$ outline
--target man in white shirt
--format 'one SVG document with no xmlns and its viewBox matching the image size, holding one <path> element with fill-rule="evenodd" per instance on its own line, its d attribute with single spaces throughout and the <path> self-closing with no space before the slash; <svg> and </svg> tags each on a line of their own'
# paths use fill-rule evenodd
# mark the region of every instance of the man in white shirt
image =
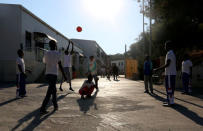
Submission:
<svg viewBox="0 0 203 131">
<path fill-rule="evenodd" d="M 182 63 L 182 70 L 181 74 L 182 78 L 182 82 L 184 91 L 183 94 L 188 94 L 189 92 L 189 82 L 192 77 L 192 67 L 193 65 L 189 58 L 190 57 L 186 54 L 185 56 L 184 54 L 184 59 Z"/>
<path fill-rule="evenodd" d="M 56 84 L 58 72 L 58 65 L 60 69 L 65 80 L 67 80 L 66 76 L 63 69 L 62 64 L 61 66 L 60 54 L 57 50 L 56 52 L 57 47 L 56 42 L 52 40 L 49 42 L 50 50 L 51 51 L 46 52 L 44 56 L 43 61 L 46 65 L 46 73 L 45 71 L 46 76 L 49 86 L 47 91 L 46 96 L 42 104 L 40 111 L 41 114 L 45 114 L 49 112 L 46 111 L 46 106 L 48 103 L 51 96 L 52 94 L 52 100 L 54 107 L 55 112 L 57 109 L 58 111 L 58 106 L 56 98 Z"/>
<path fill-rule="evenodd" d="M 97 64 L 94 58 L 94 56 L 90 56 L 89 58 L 88 71 L 93 77 L 95 82 L 95 88 L 98 89 L 98 82 L 99 78 L 97 76 Z"/>
<path fill-rule="evenodd" d="M 70 87 L 69 90 L 74 91 L 72 88 L 71 83 L 71 74 L 70 74 L 72 67 L 72 56 L 74 52 L 73 49 L 74 49 L 73 44 L 73 42 L 71 41 L 69 41 L 69 44 L 66 50 L 65 49 L 64 62 L 64 71 L 67 78 L 67 82 L 68 82 Z M 62 86 L 62 84 L 64 81 L 63 77 L 60 85 L 60 88 L 58 88 L 62 91 L 63 91 Z M 71 42 L 72 46 L 72 49 L 69 53 L 69 48 Z"/>
<path fill-rule="evenodd" d="M 174 95 L 176 79 L 176 57 L 173 51 L 173 43 L 171 41 L 167 41 L 165 44 L 165 48 L 167 52 L 165 60 L 165 65 L 162 66 L 154 70 L 155 71 L 162 70 L 160 69 L 165 69 L 165 84 L 167 96 L 167 104 L 170 105 L 174 105 Z"/>
</svg>

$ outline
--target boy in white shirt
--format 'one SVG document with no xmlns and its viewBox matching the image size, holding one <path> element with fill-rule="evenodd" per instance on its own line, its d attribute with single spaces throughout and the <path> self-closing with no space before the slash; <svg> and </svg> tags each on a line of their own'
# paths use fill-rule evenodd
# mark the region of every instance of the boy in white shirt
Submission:
<svg viewBox="0 0 203 131">
<path fill-rule="evenodd" d="M 65 49 L 64 62 L 64 71 L 67 78 L 67 82 L 68 82 L 70 87 L 69 90 L 74 91 L 72 88 L 71 83 L 71 74 L 70 74 L 72 67 L 72 56 L 74 52 L 73 49 L 74 49 L 73 42 L 71 41 L 69 41 L 69 44 L 66 50 Z M 58 88 L 62 91 L 63 91 L 62 86 L 62 84 L 64 81 L 63 77 L 60 85 L 60 88 Z M 70 53 L 69 51 L 69 47 L 71 42 L 72 46 L 72 49 Z"/>
<path fill-rule="evenodd" d="M 45 53 L 43 60 L 43 61 L 46 65 L 46 73 L 45 71 L 46 76 L 49 86 L 47 91 L 46 96 L 43 102 L 41 107 L 40 112 L 42 115 L 48 113 L 46 110 L 46 106 L 48 103 L 51 96 L 52 94 L 52 100 L 54 107 L 55 112 L 57 109 L 58 111 L 58 106 L 56 98 L 56 84 L 58 72 L 58 65 L 60 69 L 65 80 L 67 80 L 66 76 L 63 69 L 60 58 L 60 53 L 56 50 L 57 48 L 56 42 L 52 40 L 49 43 L 50 49 L 49 51 Z"/>
<path fill-rule="evenodd" d="M 174 95 L 176 79 L 176 57 L 173 51 L 173 43 L 171 41 L 167 41 L 165 44 L 165 48 L 167 52 L 165 60 L 165 65 L 162 66 L 156 69 L 153 70 L 155 71 L 159 71 L 157 70 L 165 69 L 165 84 L 167 96 L 167 104 L 170 105 L 174 105 Z"/>
<path fill-rule="evenodd" d="M 25 82 L 26 76 L 25 71 L 25 67 L 24 58 L 23 60 L 24 55 L 23 51 L 20 49 L 17 51 L 18 57 L 16 60 L 16 87 L 17 85 L 16 96 L 18 98 L 27 96 L 26 95 L 26 80 Z"/>
<path fill-rule="evenodd" d="M 188 54 L 184 55 L 184 59 L 182 63 L 182 70 L 181 74 L 182 78 L 182 82 L 184 91 L 183 94 L 188 94 L 189 92 L 189 82 L 192 77 L 192 62 L 190 60 L 188 55 L 186 55 Z"/>
</svg>

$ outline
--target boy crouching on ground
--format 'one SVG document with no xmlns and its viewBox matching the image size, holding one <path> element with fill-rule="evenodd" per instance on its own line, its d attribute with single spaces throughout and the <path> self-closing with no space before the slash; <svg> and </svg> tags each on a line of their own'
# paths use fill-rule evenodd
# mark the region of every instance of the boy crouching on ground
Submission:
<svg viewBox="0 0 203 131">
<path fill-rule="evenodd" d="M 86 97 L 91 97 L 92 92 L 94 91 L 95 85 L 92 81 L 93 79 L 93 77 L 90 73 L 88 76 L 88 80 L 85 80 L 82 86 L 79 91 L 80 96 L 81 94 L 81 99 L 84 99 L 84 95 L 88 96 Z"/>
</svg>

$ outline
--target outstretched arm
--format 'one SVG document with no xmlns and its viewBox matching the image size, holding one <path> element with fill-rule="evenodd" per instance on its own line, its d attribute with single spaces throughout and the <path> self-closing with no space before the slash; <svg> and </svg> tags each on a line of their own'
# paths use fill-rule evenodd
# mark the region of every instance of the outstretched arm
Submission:
<svg viewBox="0 0 203 131">
<path fill-rule="evenodd" d="M 154 69 L 154 71 L 158 71 L 164 69 L 170 65 L 171 61 L 172 60 L 168 59 L 166 64 L 156 69 Z"/>
<path fill-rule="evenodd" d="M 66 51 L 69 51 L 70 42 L 70 40 L 67 48 Z"/>
<path fill-rule="evenodd" d="M 75 52 L 73 51 L 74 49 L 73 42 L 71 40 L 72 48 L 70 55 L 71 53 L 71 55 Z"/>
</svg>

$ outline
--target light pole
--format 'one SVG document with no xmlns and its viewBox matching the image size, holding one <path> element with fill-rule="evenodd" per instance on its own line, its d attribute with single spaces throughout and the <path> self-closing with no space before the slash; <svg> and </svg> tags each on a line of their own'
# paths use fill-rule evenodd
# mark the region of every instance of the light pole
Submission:
<svg viewBox="0 0 203 131">
<path fill-rule="evenodd" d="M 151 15 L 152 1 L 151 0 L 149 1 L 150 11 L 150 16 L 149 14 L 150 18 L 150 35 L 149 48 L 149 56 L 151 56 L 152 51 L 151 53 L 152 40 L 152 32 L 151 23 L 152 25 Z"/>
</svg>

